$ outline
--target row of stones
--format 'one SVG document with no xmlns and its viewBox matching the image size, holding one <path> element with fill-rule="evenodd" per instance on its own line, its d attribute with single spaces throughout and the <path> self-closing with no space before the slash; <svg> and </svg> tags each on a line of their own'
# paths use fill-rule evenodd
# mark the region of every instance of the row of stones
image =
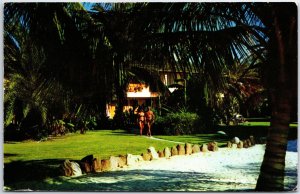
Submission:
<svg viewBox="0 0 300 194">
<path fill-rule="evenodd" d="M 200 146 L 196 144 L 193 145 L 188 143 L 184 144 L 178 144 L 177 146 L 173 146 L 171 149 L 167 147 L 162 151 L 156 152 L 155 148 L 153 147 L 148 148 L 147 152 L 137 155 L 128 154 L 126 155 L 112 156 L 108 159 L 103 159 L 95 158 L 91 155 L 85 157 L 78 163 L 65 160 L 61 168 L 64 176 L 77 176 L 82 175 L 82 172 L 87 173 L 96 172 L 96 173 L 116 170 L 118 168 L 122 168 L 127 165 L 127 166 L 134 165 L 138 162 L 143 161 L 149 161 L 164 157 L 169 159 L 171 156 L 182 155 L 190 155 L 195 153 L 213 151 L 213 152 L 218 151 L 218 143 L 214 141 L 207 144 L 203 144 Z M 230 141 L 227 142 L 227 148 L 247 148 L 255 145 L 255 140 L 253 136 L 250 136 L 247 140 L 240 140 L 239 138 L 235 137 Z"/>
<path fill-rule="evenodd" d="M 248 148 L 254 146 L 256 143 L 254 136 L 250 136 L 249 138 L 244 140 L 240 140 L 238 137 L 234 137 L 232 140 L 227 142 L 227 147 L 230 148 Z"/>
<path fill-rule="evenodd" d="M 217 142 L 211 142 L 206 144 L 200 146 L 196 144 L 194 145 L 187 143 L 185 145 L 181 144 L 172 147 L 171 149 L 167 147 L 162 151 L 156 152 L 155 148 L 153 147 L 148 148 L 147 152 L 143 153 L 140 155 L 136 155 L 128 154 L 126 155 L 112 156 L 108 159 L 104 159 L 94 158 L 93 155 L 89 155 L 80 160 L 80 162 L 78 163 L 74 161 L 65 160 L 61 167 L 62 172 L 64 176 L 79 176 L 83 173 L 100 172 L 112 171 L 125 166 L 135 165 L 137 162 L 144 161 L 149 161 L 154 160 L 160 158 L 170 158 L 171 156 L 182 155 L 190 155 L 194 153 L 213 151 L 218 151 L 218 146 Z"/>
</svg>

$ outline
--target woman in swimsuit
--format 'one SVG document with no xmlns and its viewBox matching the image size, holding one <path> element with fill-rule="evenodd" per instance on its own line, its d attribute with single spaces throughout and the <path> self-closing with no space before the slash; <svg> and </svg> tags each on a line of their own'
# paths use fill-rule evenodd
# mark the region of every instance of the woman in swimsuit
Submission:
<svg viewBox="0 0 300 194">
<path fill-rule="evenodd" d="M 138 121 L 140 132 L 141 137 L 142 135 L 145 124 L 145 114 L 142 108 L 140 107 L 139 108 L 138 106 L 136 113 L 137 111 Z"/>
</svg>

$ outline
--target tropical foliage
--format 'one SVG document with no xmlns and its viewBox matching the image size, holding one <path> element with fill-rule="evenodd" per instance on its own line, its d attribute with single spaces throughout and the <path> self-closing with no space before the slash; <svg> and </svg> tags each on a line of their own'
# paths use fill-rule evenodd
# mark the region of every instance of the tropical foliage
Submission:
<svg viewBox="0 0 300 194">
<path fill-rule="evenodd" d="M 272 119 L 267 149 L 257 190 L 283 190 L 284 162 L 290 115 L 297 103 L 297 9 L 294 3 L 122 3 L 94 4 L 93 11 L 88 11 L 79 3 L 6 3 L 4 10 L 4 25 L 5 109 L 5 126 L 17 125 L 17 129 L 32 135 L 31 131 L 48 131 L 51 125 L 60 130 L 68 127 L 84 131 L 105 119 L 105 105 L 107 101 L 116 100 L 118 104 L 117 115 L 122 115 L 122 108 L 125 103 L 125 87 L 133 67 L 144 68 L 150 72 L 169 67 L 174 71 L 184 72 L 184 80 L 189 78 L 194 91 L 200 91 L 198 96 L 190 95 L 190 102 L 195 101 L 193 112 L 200 114 L 206 111 L 225 115 L 225 123 L 233 112 L 242 111 L 247 106 L 262 103 L 258 96 L 263 92 L 267 92 L 272 108 Z M 262 89 L 260 77 L 267 90 Z M 94 115 L 100 112 L 101 116 Z M 75 123 L 65 124 L 71 121 Z"/>
<path fill-rule="evenodd" d="M 154 129 L 153 133 L 159 134 L 170 135 L 181 135 L 192 134 L 201 133 L 205 132 L 204 123 L 196 113 L 186 112 L 171 112 L 163 116 L 158 116 L 155 121 Z"/>
<path fill-rule="evenodd" d="M 103 112 L 106 96 L 110 91 L 110 79 L 107 79 L 110 69 L 106 60 L 101 61 L 102 66 L 108 66 L 103 71 L 93 69 L 102 67 L 97 65 L 97 59 L 105 54 L 106 44 L 96 46 L 99 38 L 92 42 L 93 36 L 87 36 L 92 21 L 80 3 L 63 3 L 54 4 L 48 3 L 7 3 L 5 6 L 5 78 L 7 81 L 5 94 L 6 120 L 6 125 L 10 124 L 13 117 L 15 124 L 20 125 L 28 115 L 34 118 L 41 118 L 42 121 L 38 123 L 38 119 L 34 122 L 29 124 L 47 133 L 56 133 L 58 129 L 64 133 L 65 125 L 62 119 L 73 120 L 67 126 L 72 128 L 84 130 L 88 129 L 87 124 L 94 112 Z M 94 31 L 100 30 L 96 23 L 91 29 Z M 95 87 L 103 86 L 102 82 L 107 83 L 99 90 L 95 90 Z M 97 57 L 95 53 L 101 53 Z M 96 106 L 93 105 L 98 101 Z M 35 112 L 33 116 L 31 112 Z M 14 126 L 18 128 L 21 126 Z"/>
</svg>

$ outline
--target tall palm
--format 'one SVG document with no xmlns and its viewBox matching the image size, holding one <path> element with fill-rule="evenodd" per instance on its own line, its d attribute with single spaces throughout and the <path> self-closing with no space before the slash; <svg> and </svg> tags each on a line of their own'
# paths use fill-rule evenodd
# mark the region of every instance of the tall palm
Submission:
<svg viewBox="0 0 300 194">
<path fill-rule="evenodd" d="M 107 31 L 110 35 L 109 39 L 117 56 L 116 67 L 120 69 L 121 71 L 131 64 L 141 64 L 145 67 L 150 68 L 165 68 L 169 64 L 174 71 L 179 70 L 185 72 L 196 72 L 208 78 L 210 87 L 220 88 L 225 82 L 221 79 L 220 73 L 225 64 L 231 64 L 236 57 L 242 58 L 248 56 L 247 49 L 244 45 L 255 45 L 255 41 L 250 41 L 252 35 L 241 30 L 241 27 L 234 25 L 230 19 L 217 15 L 222 13 L 215 13 L 212 15 L 209 10 L 220 7 L 225 11 L 225 7 L 220 4 L 204 4 L 182 3 L 139 3 L 126 6 L 117 6 L 114 4 L 110 7 L 118 7 L 110 10 L 101 9 L 95 14 L 95 18 L 107 23 Z M 214 21 L 218 23 L 214 26 L 208 26 Z M 239 44 L 234 40 L 242 39 Z M 113 26 L 118 26 L 117 30 Z M 247 43 L 248 39 L 251 43 Z"/>
<path fill-rule="evenodd" d="M 150 59 L 146 62 L 155 61 L 151 64 L 159 61 L 168 62 L 173 65 L 173 69 L 179 69 L 191 72 L 195 70 L 207 76 L 210 86 L 221 86 L 224 81 L 217 78 L 223 68 L 232 63 L 236 59 L 240 60 L 254 53 L 263 63 L 263 72 L 272 101 L 272 117 L 265 157 L 261 170 L 261 174 L 257 186 L 257 190 L 283 190 L 284 166 L 287 137 L 291 107 L 291 100 L 296 97 L 297 69 L 297 47 L 296 20 L 297 10 L 295 4 L 288 3 L 284 4 L 237 3 L 225 4 L 216 3 L 210 4 L 180 3 L 152 4 L 145 4 L 134 13 L 140 17 L 135 21 L 140 31 L 140 36 L 135 38 L 141 44 L 134 47 L 143 51 L 134 56 L 140 59 Z M 162 53 L 162 55 L 155 56 L 156 53 Z M 145 21 L 144 25 L 139 21 Z"/>
<path fill-rule="evenodd" d="M 220 104 L 217 103 L 218 106 L 223 105 L 221 108 L 221 114 L 225 116 L 230 119 L 236 113 L 241 113 L 246 115 L 248 109 L 261 101 L 262 101 L 264 92 L 263 84 L 261 82 L 259 71 L 257 66 L 257 62 L 253 61 L 249 64 L 248 59 L 241 62 L 235 62 L 230 66 L 224 68 L 222 73 L 226 80 L 225 87 L 219 92 L 225 96 L 218 100 Z M 230 120 L 226 119 L 225 123 L 229 124 Z"/>
<path fill-rule="evenodd" d="M 196 72 L 201 76 L 206 77 L 207 85 L 212 94 L 225 86 L 225 80 L 220 76 L 223 69 L 232 64 L 234 60 L 241 60 L 253 54 L 265 63 L 263 71 L 265 75 L 267 86 L 272 97 L 273 108 L 270 133 L 267 145 L 265 157 L 261 170 L 262 172 L 257 185 L 257 190 L 283 190 L 284 164 L 289 117 L 291 107 L 290 100 L 296 96 L 297 64 L 296 56 L 297 52 L 296 16 L 297 10 L 295 4 L 223 3 L 143 3 L 119 5 L 111 4 L 105 9 L 99 9 L 93 16 L 102 28 L 100 33 L 102 46 L 98 50 L 98 54 L 105 53 L 112 54 L 100 62 L 98 68 L 103 64 L 114 64 L 105 74 L 110 80 L 114 80 L 115 89 L 118 94 L 121 105 L 124 92 L 121 87 L 124 80 L 125 70 L 132 64 L 141 64 L 146 67 L 164 68 L 166 64 L 170 64 L 173 70 L 180 70 L 184 72 Z M 21 9 L 33 14 L 23 15 L 25 21 L 34 16 L 41 16 L 36 18 L 36 24 L 42 24 L 42 22 L 57 21 L 57 18 L 64 18 L 60 22 L 50 23 L 47 27 L 39 29 L 39 25 L 33 25 L 33 33 L 39 35 L 50 32 L 49 36 L 53 41 L 46 48 L 47 57 L 55 59 L 57 53 L 58 59 L 47 64 L 48 69 L 54 65 L 60 70 L 52 75 L 61 75 L 60 78 L 64 77 L 63 71 L 70 73 L 66 76 L 68 85 L 81 84 L 76 93 L 85 92 L 84 87 L 89 79 L 88 75 L 93 71 L 89 71 L 85 74 L 80 75 L 86 61 L 90 64 L 97 64 L 96 59 L 92 57 L 91 53 L 81 52 L 79 45 L 86 49 L 87 40 L 76 27 L 76 23 L 68 13 L 65 4 L 55 4 L 42 13 L 38 9 L 30 10 L 21 8 L 16 12 L 12 9 L 7 9 L 5 13 L 9 15 L 9 10 L 19 14 Z M 55 51 L 69 50 L 70 52 L 78 54 L 69 61 L 69 57 L 74 55 L 61 55 Z M 61 35 L 68 35 L 66 40 L 60 39 Z M 50 42 L 43 35 L 40 40 Z M 73 43 L 80 39 L 78 46 Z M 80 79 L 76 80 L 74 75 L 78 75 Z M 112 79 L 108 73 L 113 72 Z M 74 63 L 77 70 L 72 69 Z M 65 31 L 60 30 L 56 30 L 64 27 Z M 44 18 L 51 18 L 41 22 Z M 267 183 L 263 188 L 263 182 Z M 53 44 L 57 46 L 54 50 Z M 286 94 L 284 99 L 282 93 Z M 13 15 L 18 18 L 18 14 Z M 290 76 L 286 75 L 291 72 Z"/>
<path fill-rule="evenodd" d="M 26 133 L 30 136 L 40 135 L 39 133 L 47 134 L 46 127 L 48 120 L 54 116 L 58 116 L 68 109 L 67 100 L 69 91 L 63 88 L 61 84 L 54 79 L 49 79 L 44 76 L 45 67 L 44 64 L 46 60 L 43 48 L 33 44 L 25 29 L 18 25 L 14 35 L 5 32 L 4 40 L 5 68 L 5 75 L 6 82 L 4 95 L 5 115 L 5 127 L 12 123 L 22 130 L 27 137 Z M 16 39 L 12 39 L 13 36 Z"/>
<path fill-rule="evenodd" d="M 66 87 L 70 87 L 79 94 L 88 93 L 85 88 L 94 76 L 88 76 L 93 73 L 95 64 L 95 57 L 92 57 L 103 44 L 102 40 L 95 39 L 96 35 L 92 36 L 89 32 L 92 34 L 98 31 L 97 35 L 101 36 L 101 24 L 94 23 L 80 3 L 5 3 L 5 24 L 11 24 L 11 28 L 6 28 L 7 31 L 13 32 L 14 28 L 14 24 L 21 24 L 27 29 L 35 44 L 42 46 L 45 52 L 46 58 L 45 67 L 47 67 L 49 77 L 55 77 L 63 82 Z M 100 45 L 98 47 L 94 45 Z"/>
<path fill-rule="evenodd" d="M 17 43 L 22 35 L 16 36 L 16 30 L 20 25 L 26 30 L 31 42 L 26 44 L 33 44 L 43 49 L 45 57 L 45 61 L 42 65 L 43 72 L 43 77 L 48 80 L 57 80 L 67 90 L 72 90 L 72 95 L 68 101 L 76 105 L 71 109 L 75 111 L 77 104 L 87 104 L 83 107 L 94 107 L 89 104 L 96 104 L 101 106 L 100 111 L 105 112 L 105 105 L 106 99 L 110 97 L 111 83 L 111 70 L 110 66 L 111 62 L 107 44 L 105 44 L 105 38 L 102 34 L 102 24 L 94 21 L 85 10 L 80 3 L 6 3 L 4 8 L 5 16 L 5 33 L 12 39 L 12 43 Z M 14 61 L 6 56 L 5 74 L 9 74 L 10 61 Z"/>
<path fill-rule="evenodd" d="M 20 99 L 27 107 L 33 107 L 43 110 L 38 112 L 37 116 L 42 115 L 44 121 L 39 125 L 45 125 L 45 120 L 48 119 L 52 120 L 52 116 L 61 119 L 63 113 L 69 114 L 69 112 L 76 114 L 81 106 L 80 119 L 86 119 L 89 113 L 89 109 L 97 109 L 97 106 L 90 105 L 102 102 L 100 111 L 105 112 L 105 104 L 108 94 L 104 91 L 109 91 L 109 81 L 105 80 L 105 75 L 109 75 L 109 68 L 105 68 L 105 71 L 101 71 L 101 66 L 109 66 L 107 60 L 101 60 L 100 65 L 97 59 L 105 57 L 106 46 L 101 35 L 101 24 L 94 23 L 80 3 L 6 3 L 4 8 L 5 18 L 5 76 L 8 81 L 10 89 L 6 91 L 7 116 L 6 121 L 9 123 L 16 109 L 11 107 L 22 108 L 23 105 L 17 104 L 15 98 L 19 103 Z M 31 51 L 28 47 L 39 48 L 43 55 L 43 61 L 37 62 L 36 71 L 21 71 L 24 69 L 33 69 L 31 61 L 36 61 L 35 50 Z M 39 77 L 32 83 L 30 91 L 25 89 L 29 87 L 24 87 L 23 90 L 18 90 L 15 86 L 19 87 L 26 80 L 31 84 L 29 77 Z M 28 101 L 34 102 L 35 106 L 29 106 Z M 24 120 L 22 113 L 19 119 Z M 28 59 L 29 61 L 22 60 L 22 57 Z M 58 95 L 51 96 L 55 91 Z M 99 53 L 103 55 L 94 56 Z M 34 90 L 38 91 L 36 96 Z M 108 84 L 103 84 L 104 80 Z"/>
<path fill-rule="evenodd" d="M 168 15 L 161 15 L 160 26 L 163 27 L 162 33 L 156 33 L 167 40 L 170 49 L 175 41 L 182 43 L 180 47 L 175 47 L 180 56 L 188 55 L 184 59 L 193 59 L 193 66 L 187 62 L 183 65 L 191 67 L 195 66 L 198 67 L 200 72 L 208 68 L 212 68 L 210 72 L 219 72 L 218 68 L 231 63 L 234 57 L 240 59 L 245 57 L 248 53 L 253 53 L 263 61 L 263 71 L 267 86 L 271 96 L 272 106 L 272 116 L 271 125 L 266 148 L 266 152 L 257 185 L 257 190 L 283 190 L 285 154 L 287 143 L 287 136 L 289 125 L 292 101 L 296 97 L 297 75 L 297 10 L 295 4 L 290 3 L 276 4 L 267 4 L 254 3 L 250 4 L 189 4 L 161 5 L 169 7 L 168 11 Z M 195 40 L 189 45 L 183 46 L 182 41 L 187 43 L 191 40 Z M 197 48 L 198 52 L 193 49 L 188 49 L 191 52 L 185 52 L 186 48 Z M 169 11 L 177 11 L 177 16 Z M 160 21 L 157 17 L 155 21 Z M 191 20 L 198 16 L 195 20 Z"/>
<path fill-rule="evenodd" d="M 295 3 L 274 3 L 270 4 L 265 4 L 258 6 L 253 6 L 254 11 L 261 19 L 268 30 L 267 34 L 269 38 L 269 42 L 266 42 L 266 46 L 268 53 L 267 59 L 264 68 L 264 78 L 271 97 L 272 108 L 271 123 L 269 131 L 263 163 L 262 163 L 260 175 L 257 183 L 256 190 L 261 191 L 279 191 L 284 190 L 284 178 L 285 158 L 287 146 L 290 119 L 292 107 L 297 105 L 297 76 L 297 53 L 298 49 L 297 44 L 297 7 Z"/>
</svg>

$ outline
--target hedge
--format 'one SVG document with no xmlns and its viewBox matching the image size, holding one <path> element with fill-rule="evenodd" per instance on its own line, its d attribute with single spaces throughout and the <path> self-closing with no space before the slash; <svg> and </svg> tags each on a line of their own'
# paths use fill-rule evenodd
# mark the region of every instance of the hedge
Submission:
<svg viewBox="0 0 300 194">
<path fill-rule="evenodd" d="M 172 135 L 182 135 L 187 134 L 200 133 L 203 129 L 204 124 L 201 120 L 201 119 L 196 113 L 186 112 L 176 112 L 174 113 L 169 113 L 164 116 L 157 116 L 153 127 L 153 132 L 157 134 Z"/>
</svg>

